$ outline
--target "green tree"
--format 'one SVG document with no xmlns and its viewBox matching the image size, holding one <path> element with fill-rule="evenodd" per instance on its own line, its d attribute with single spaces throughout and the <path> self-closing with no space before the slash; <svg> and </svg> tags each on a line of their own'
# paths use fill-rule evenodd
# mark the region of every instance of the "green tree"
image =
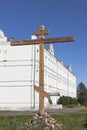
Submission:
<svg viewBox="0 0 87 130">
<path fill-rule="evenodd" d="M 80 94 L 84 93 L 86 91 L 86 87 L 84 83 L 80 82 L 78 85 L 77 90 L 77 96 Z"/>
<path fill-rule="evenodd" d="M 79 103 L 84 106 L 87 106 L 87 89 L 85 85 L 81 82 L 81 84 L 80 82 L 77 88 L 77 98 Z"/>
</svg>

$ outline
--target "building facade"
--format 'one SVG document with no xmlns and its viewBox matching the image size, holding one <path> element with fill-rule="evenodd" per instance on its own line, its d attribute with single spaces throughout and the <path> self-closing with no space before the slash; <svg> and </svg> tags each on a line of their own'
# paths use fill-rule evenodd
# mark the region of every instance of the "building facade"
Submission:
<svg viewBox="0 0 87 130">
<path fill-rule="evenodd" d="M 38 109 L 39 107 L 39 95 L 38 93 L 34 91 L 34 85 L 40 86 L 39 85 L 39 45 L 16 46 L 12 46 L 11 47 L 10 42 L 7 37 L 5 37 L 4 33 L 1 29 L 0 32 L 0 109 L 5 110 L 21 110 Z M 51 94 L 51 98 L 52 104 L 56 104 L 59 97 L 64 95 L 65 96 L 69 96 L 75 98 L 76 98 L 76 76 L 72 73 L 71 68 L 71 66 L 66 67 L 65 65 L 54 56 L 54 52 L 52 44 L 51 44 L 48 50 L 44 48 L 44 87 L 45 91 Z M 49 103 L 48 99 L 45 98 L 45 105 L 46 107 Z M 32 37 L 35 38 L 35 36 Z"/>
</svg>

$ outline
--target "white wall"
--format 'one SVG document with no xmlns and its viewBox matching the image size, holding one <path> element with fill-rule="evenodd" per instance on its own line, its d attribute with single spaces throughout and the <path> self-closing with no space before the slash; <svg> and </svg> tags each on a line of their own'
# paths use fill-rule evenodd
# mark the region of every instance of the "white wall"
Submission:
<svg viewBox="0 0 87 130">
<path fill-rule="evenodd" d="M 38 45 L 34 46 L 9 46 L 11 45 L 7 42 L 0 44 L 0 109 L 21 109 L 30 109 L 34 107 L 38 108 L 39 106 L 39 95 L 38 93 L 34 91 L 34 84 L 38 86 L 39 86 L 39 47 Z M 63 95 L 67 96 L 76 97 L 76 77 L 59 61 L 49 52 L 45 49 L 44 59 L 44 72 L 45 70 L 44 76 L 45 78 L 44 79 L 45 91 L 50 92 L 59 92 L 60 96 Z M 53 104 L 57 104 L 56 103 L 59 97 L 57 96 L 51 96 L 51 97 Z M 45 97 L 45 107 L 48 103 L 48 101 Z"/>
</svg>

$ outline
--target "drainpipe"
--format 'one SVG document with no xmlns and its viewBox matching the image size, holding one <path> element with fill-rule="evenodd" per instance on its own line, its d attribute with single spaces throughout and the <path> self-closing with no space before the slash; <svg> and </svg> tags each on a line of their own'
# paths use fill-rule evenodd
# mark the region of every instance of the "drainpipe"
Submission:
<svg viewBox="0 0 87 130">
<path fill-rule="evenodd" d="M 34 51 L 34 62 L 33 66 L 34 64 L 33 68 L 34 66 L 33 70 L 34 68 L 33 75 L 33 109 L 35 109 L 35 92 L 34 88 L 35 82 L 35 71 L 36 67 L 35 69 L 36 65 L 36 45 L 32 45 L 35 47 L 33 47 Z M 34 35 L 32 35 L 32 39 L 36 39 L 38 38 Z"/>
</svg>

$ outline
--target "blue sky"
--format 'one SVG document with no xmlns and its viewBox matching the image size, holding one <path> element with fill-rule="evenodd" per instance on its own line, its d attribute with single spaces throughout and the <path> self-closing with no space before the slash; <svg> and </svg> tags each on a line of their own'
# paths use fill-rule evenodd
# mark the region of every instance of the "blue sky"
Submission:
<svg viewBox="0 0 87 130">
<path fill-rule="evenodd" d="M 72 36 L 72 34 L 75 38 L 75 42 L 56 44 L 54 44 L 55 54 L 55 55 L 59 60 L 63 61 L 65 65 L 71 64 L 72 66 L 72 71 L 76 74 L 77 78 L 77 83 L 82 82 L 87 86 L 87 38 L 87 0 L 0 0 L 0 27 L 5 33 L 7 37 L 11 37 L 15 39 L 15 40 L 26 39 L 30 39 L 35 30 L 39 29 L 39 25 L 44 24 L 47 30 L 48 28 L 50 32 L 50 33 L 47 37 L 55 37 Z"/>
</svg>

